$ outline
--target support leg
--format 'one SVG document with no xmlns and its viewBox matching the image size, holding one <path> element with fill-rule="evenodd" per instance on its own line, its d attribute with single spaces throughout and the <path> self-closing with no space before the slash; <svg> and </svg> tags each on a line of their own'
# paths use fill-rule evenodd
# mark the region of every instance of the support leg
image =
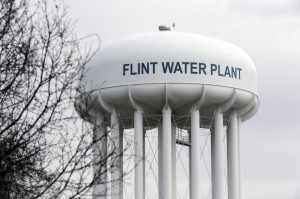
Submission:
<svg viewBox="0 0 300 199">
<path fill-rule="evenodd" d="M 190 193 L 191 199 L 199 199 L 200 196 L 199 191 L 199 177 L 200 157 L 200 142 L 199 135 L 200 131 L 199 118 L 199 110 L 195 110 L 193 109 L 191 113 L 191 138 L 190 157 L 190 170 L 191 168 L 190 175 Z"/>
<path fill-rule="evenodd" d="M 239 117 L 237 118 L 238 126 L 237 124 L 238 128 L 238 167 L 239 183 L 239 199 L 242 199 L 242 169 L 241 171 L 242 167 L 241 150 L 241 117 Z"/>
<path fill-rule="evenodd" d="M 106 126 L 104 123 L 104 118 L 102 114 L 99 114 L 96 119 L 94 126 L 93 139 L 93 173 L 95 180 L 94 178 L 95 183 L 93 187 L 93 199 L 105 199 L 107 196 L 107 165 L 106 161 L 107 155 L 107 131 Z"/>
<path fill-rule="evenodd" d="M 171 111 L 170 107 L 166 106 L 163 109 L 163 133 L 162 138 L 163 136 L 163 144 L 162 149 L 163 149 L 162 153 L 163 159 L 163 199 L 172 199 L 172 152 L 171 125 Z"/>
<path fill-rule="evenodd" d="M 223 113 L 222 113 L 220 108 L 218 108 L 215 115 L 214 130 L 212 133 L 211 142 L 212 140 L 212 194 L 212 199 L 223 199 L 225 198 L 225 194 L 226 184 L 224 172 L 224 148 L 223 137 L 224 133 L 223 126 Z"/>
<path fill-rule="evenodd" d="M 227 163 L 228 179 L 228 198 L 231 199 L 239 199 L 239 161 L 238 154 L 239 156 L 238 137 L 238 121 L 236 112 L 231 113 L 231 120 L 229 125 L 229 129 L 227 135 L 227 155 L 228 159 Z"/>
<path fill-rule="evenodd" d="M 111 136 L 113 143 L 113 147 L 114 153 L 111 158 L 112 158 L 113 166 L 111 173 L 111 199 L 122 199 L 123 197 L 123 134 L 121 130 L 120 131 L 120 126 L 118 116 L 116 111 L 115 109 L 111 115 Z"/>
<path fill-rule="evenodd" d="M 159 199 L 163 199 L 163 148 L 162 150 L 163 142 L 163 136 L 162 125 L 159 125 L 158 130 L 158 189 Z"/>
<path fill-rule="evenodd" d="M 176 126 L 172 124 L 172 132 L 171 136 L 172 136 L 171 142 L 172 147 L 171 151 L 172 155 L 172 192 L 173 196 L 172 194 L 172 199 L 176 199 L 177 197 L 176 180 Z"/>
<path fill-rule="evenodd" d="M 142 112 L 140 110 L 136 110 L 134 114 L 134 151 L 135 169 L 134 167 L 135 174 L 135 182 L 134 180 L 135 188 L 135 198 L 142 199 L 146 198 L 145 197 L 145 191 L 144 182 L 145 178 L 144 173 L 144 163 L 145 165 L 144 158 L 144 148 L 145 150 L 144 141 L 143 120 Z"/>
</svg>

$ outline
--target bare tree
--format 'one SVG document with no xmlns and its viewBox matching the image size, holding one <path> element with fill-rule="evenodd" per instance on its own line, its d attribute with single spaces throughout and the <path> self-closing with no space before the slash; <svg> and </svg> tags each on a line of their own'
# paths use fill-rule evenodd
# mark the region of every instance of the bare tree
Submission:
<svg viewBox="0 0 300 199">
<path fill-rule="evenodd" d="M 99 183 L 99 176 L 95 179 L 90 170 L 96 163 L 103 168 L 99 175 L 105 174 L 110 168 L 104 165 L 114 154 L 115 150 L 111 150 L 97 161 L 93 161 L 92 154 L 95 143 L 107 136 L 95 137 L 92 133 L 94 127 L 85 122 L 81 122 L 73 109 L 74 99 L 76 95 L 76 86 L 82 76 L 82 72 L 86 63 L 91 56 L 89 50 L 83 52 L 79 46 L 79 41 L 72 32 L 73 25 L 71 20 L 67 17 L 67 9 L 62 1 L 53 1 L 50 6 L 47 0 L 36 1 L 22 0 L 2 0 L 0 4 L 0 198 L 4 199 L 31 198 L 78 198 L 91 193 L 89 191 L 95 182 Z M 110 164 L 110 167 L 117 167 L 117 164 Z M 100 183 L 107 183 L 105 180 Z"/>
</svg>

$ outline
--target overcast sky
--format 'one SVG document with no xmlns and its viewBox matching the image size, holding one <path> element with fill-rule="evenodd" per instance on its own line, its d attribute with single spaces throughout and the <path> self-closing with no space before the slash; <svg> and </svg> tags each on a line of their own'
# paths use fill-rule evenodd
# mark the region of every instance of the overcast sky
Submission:
<svg viewBox="0 0 300 199">
<path fill-rule="evenodd" d="M 258 113 L 250 120 L 244 123 L 242 127 L 243 184 L 243 199 L 300 199 L 300 193 L 300 0 L 204 0 L 200 1 L 192 0 L 118 0 L 67 0 L 70 7 L 69 13 L 73 19 L 78 19 L 76 29 L 79 37 L 95 33 L 99 35 L 102 43 L 104 43 L 137 33 L 157 31 L 159 25 L 170 25 L 174 22 L 176 26 L 175 31 L 196 33 L 224 40 L 237 45 L 247 52 L 253 60 L 256 66 L 258 75 L 258 87 L 261 106 Z"/>
</svg>

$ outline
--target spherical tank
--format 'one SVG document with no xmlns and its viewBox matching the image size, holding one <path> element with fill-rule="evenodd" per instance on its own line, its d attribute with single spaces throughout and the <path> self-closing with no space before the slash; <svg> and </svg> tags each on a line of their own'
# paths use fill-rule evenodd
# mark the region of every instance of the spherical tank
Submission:
<svg viewBox="0 0 300 199">
<path fill-rule="evenodd" d="M 209 124 L 217 107 L 220 106 L 224 108 L 224 120 L 229 117 L 231 109 L 242 110 L 241 115 L 244 120 L 249 118 L 256 112 L 252 109 L 257 109 L 258 100 L 257 91 L 257 78 L 255 66 L 247 54 L 238 47 L 226 42 L 196 34 L 168 31 L 139 34 L 128 37 L 103 45 L 87 65 L 84 77 L 79 85 L 83 93 L 77 98 L 76 109 L 82 116 L 87 118 L 88 107 L 99 110 L 105 115 L 113 108 L 117 110 L 120 118 L 128 118 L 122 123 L 126 129 L 132 126 L 133 111 L 140 107 L 144 115 L 152 116 L 153 121 L 158 121 L 164 106 L 168 105 L 172 111 L 172 115 L 178 118 L 177 124 L 183 126 L 180 122 L 180 117 L 189 114 L 193 106 L 200 106 L 201 120 L 204 126 Z"/>
</svg>

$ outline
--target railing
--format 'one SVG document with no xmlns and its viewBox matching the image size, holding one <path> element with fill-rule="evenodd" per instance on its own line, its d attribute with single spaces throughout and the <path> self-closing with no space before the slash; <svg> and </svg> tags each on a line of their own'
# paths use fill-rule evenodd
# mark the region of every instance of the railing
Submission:
<svg viewBox="0 0 300 199">
<path fill-rule="evenodd" d="M 176 129 L 176 143 L 181 145 L 190 146 L 191 146 L 190 138 L 190 134 L 186 131 L 184 131 L 180 129 Z"/>
</svg>

